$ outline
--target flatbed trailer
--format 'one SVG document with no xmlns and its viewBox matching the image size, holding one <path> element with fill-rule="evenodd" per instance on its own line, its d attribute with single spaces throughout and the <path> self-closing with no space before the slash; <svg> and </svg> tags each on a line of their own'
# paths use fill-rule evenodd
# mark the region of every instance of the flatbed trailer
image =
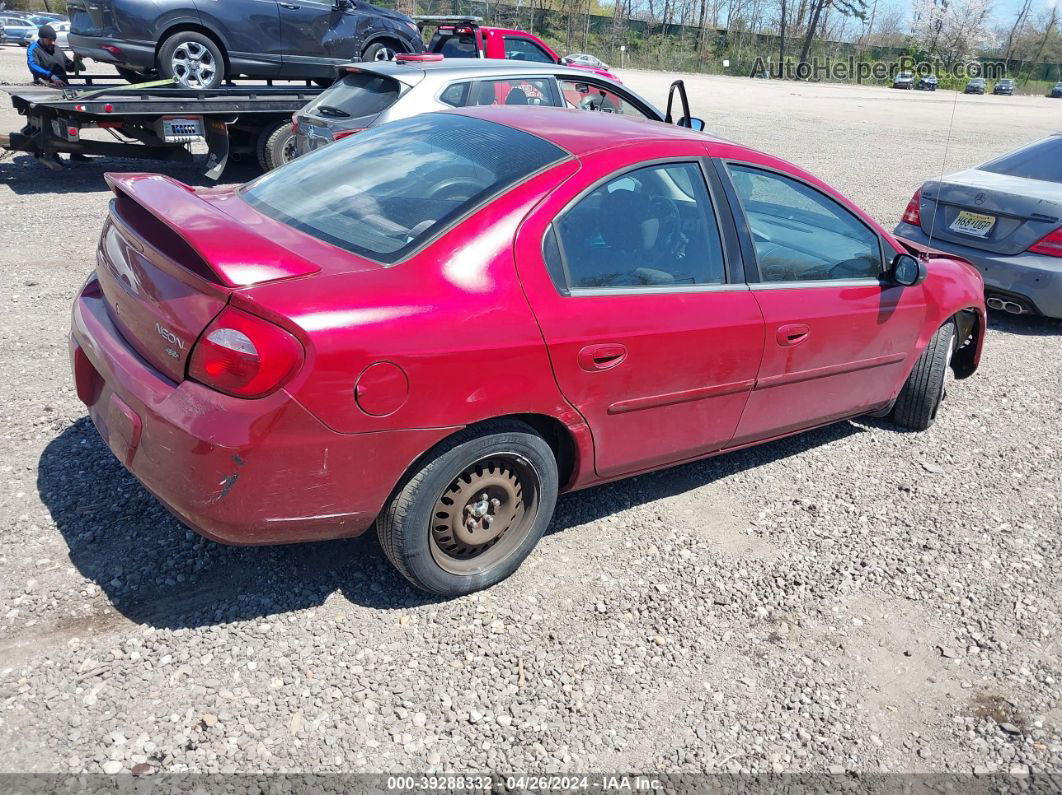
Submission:
<svg viewBox="0 0 1062 795">
<path fill-rule="evenodd" d="M 47 163 L 54 162 L 54 154 L 63 153 L 174 161 L 188 163 L 196 161 L 190 144 L 206 144 L 206 176 L 217 180 L 228 162 L 256 158 L 263 170 L 269 170 L 290 159 L 291 133 L 290 116 L 325 89 L 312 84 L 275 85 L 270 82 L 243 85 L 235 83 L 208 90 L 126 84 L 95 75 L 84 75 L 74 87 L 62 89 L 43 87 L 0 87 L 11 95 L 12 103 L 26 122 L 22 129 L 0 137 L 0 149 L 30 152 Z M 105 130 L 115 140 L 105 141 L 82 137 L 83 130 Z"/>
</svg>

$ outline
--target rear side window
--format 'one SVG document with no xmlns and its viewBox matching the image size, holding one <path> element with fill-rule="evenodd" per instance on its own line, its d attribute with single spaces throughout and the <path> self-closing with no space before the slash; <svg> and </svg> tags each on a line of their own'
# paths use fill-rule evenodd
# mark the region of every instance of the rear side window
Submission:
<svg viewBox="0 0 1062 795">
<path fill-rule="evenodd" d="M 240 192 L 243 199 L 263 213 L 319 239 L 382 263 L 393 263 L 479 205 L 541 169 L 567 157 L 567 152 L 544 140 L 518 130 L 481 120 L 450 114 L 427 114 L 376 128 L 307 154 L 253 181 Z"/>
<path fill-rule="evenodd" d="M 305 108 L 303 112 L 318 116 L 336 118 L 358 118 L 377 115 L 391 106 L 398 98 L 400 91 L 400 84 L 394 78 L 365 72 L 358 72 L 347 74 L 320 95 Z"/>
<path fill-rule="evenodd" d="M 723 252 L 713 207 L 699 166 L 694 163 L 670 163 L 645 167 L 624 174 L 591 191 L 556 220 L 545 241 L 543 255 L 555 282 L 563 270 L 563 281 L 556 285 L 562 289 L 684 288 L 692 286 L 721 284 L 725 281 Z"/>
<path fill-rule="evenodd" d="M 1017 177 L 1062 183 L 1062 135 L 1054 135 L 1002 156 L 983 165 L 979 166 L 980 170 Z"/>
</svg>

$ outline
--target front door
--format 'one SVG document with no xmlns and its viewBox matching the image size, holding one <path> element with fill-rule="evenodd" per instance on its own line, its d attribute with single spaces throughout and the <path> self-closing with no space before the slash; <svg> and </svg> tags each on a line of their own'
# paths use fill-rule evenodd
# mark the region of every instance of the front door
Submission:
<svg viewBox="0 0 1062 795">
<path fill-rule="evenodd" d="M 517 267 L 546 342 L 559 388 L 586 420 L 593 434 L 596 473 L 607 478 L 700 456 L 725 446 L 732 437 L 755 380 L 763 345 L 763 321 L 751 291 L 729 266 L 728 256 L 737 257 L 732 228 L 721 228 L 700 161 L 694 156 L 623 169 L 601 157 L 584 159 L 581 171 L 549 197 L 523 224 L 517 242 Z"/>
<path fill-rule="evenodd" d="M 326 0 L 280 0 L 281 27 L 285 65 L 297 64 L 302 70 L 301 74 L 312 74 L 323 77 L 334 75 L 334 65 L 359 59 L 361 53 L 355 53 L 357 16 L 338 8 Z M 331 60 L 333 64 L 320 64 L 323 59 Z"/>
<path fill-rule="evenodd" d="M 902 287 L 883 280 L 886 250 L 877 232 L 846 207 L 812 185 L 777 171 L 733 162 L 724 167 L 737 198 L 737 213 L 746 219 L 749 243 L 755 252 L 756 266 L 746 270 L 765 323 L 763 359 L 757 380 L 733 443 L 739 444 L 775 436 L 857 414 L 882 405 L 895 395 L 912 364 L 917 337 L 926 313 L 923 287 Z"/>
</svg>

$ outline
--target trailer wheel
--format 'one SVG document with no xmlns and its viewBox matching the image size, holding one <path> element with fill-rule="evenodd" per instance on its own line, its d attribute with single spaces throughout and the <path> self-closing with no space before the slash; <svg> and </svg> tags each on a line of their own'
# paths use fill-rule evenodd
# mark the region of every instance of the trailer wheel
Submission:
<svg viewBox="0 0 1062 795">
<path fill-rule="evenodd" d="M 258 160 L 261 167 L 264 171 L 269 171 L 295 159 L 295 138 L 291 128 L 291 121 L 283 120 L 263 129 L 258 140 Z"/>
</svg>

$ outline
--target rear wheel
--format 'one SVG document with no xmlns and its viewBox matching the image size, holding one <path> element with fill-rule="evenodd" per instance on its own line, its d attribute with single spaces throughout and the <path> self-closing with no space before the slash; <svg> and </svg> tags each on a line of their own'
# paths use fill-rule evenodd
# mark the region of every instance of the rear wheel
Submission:
<svg viewBox="0 0 1062 795">
<path fill-rule="evenodd" d="M 172 78 L 181 86 L 192 88 L 212 89 L 221 85 L 225 78 L 225 64 L 223 56 L 217 44 L 207 36 L 193 31 L 179 31 L 166 39 L 159 51 L 159 71 L 163 76 Z"/>
<path fill-rule="evenodd" d="M 291 122 L 287 120 L 283 120 L 263 129 L 259 136 L 257 148 L 258 161 L 263 171 L 269 171 L 295 159 L 295 137 L 292 131 Z"/>
<path fill-rule="evenodd" d="M 925 430 L 932 424 L 943 399 L 947 371 L 955 348 L 956 335 L 954 322 L 949 320 L 934 335 L 922 353 L 904 385 L 892 411 L 892 419 L 899 425 L 916 430 Z"/>
<path fill-rule="evenodd" d="M 469 593 L 494 585 L 513 573 L 536 545 L 552 517 L 558 490 L 558 469 L 552 450 L 527 424 L 505 420 L 462 432 L 441 445 L 397 492 L 376 522 L 380 543 L 389 560 L 414 585 L 433 594 L 450 597 Z"/>
</svg>

